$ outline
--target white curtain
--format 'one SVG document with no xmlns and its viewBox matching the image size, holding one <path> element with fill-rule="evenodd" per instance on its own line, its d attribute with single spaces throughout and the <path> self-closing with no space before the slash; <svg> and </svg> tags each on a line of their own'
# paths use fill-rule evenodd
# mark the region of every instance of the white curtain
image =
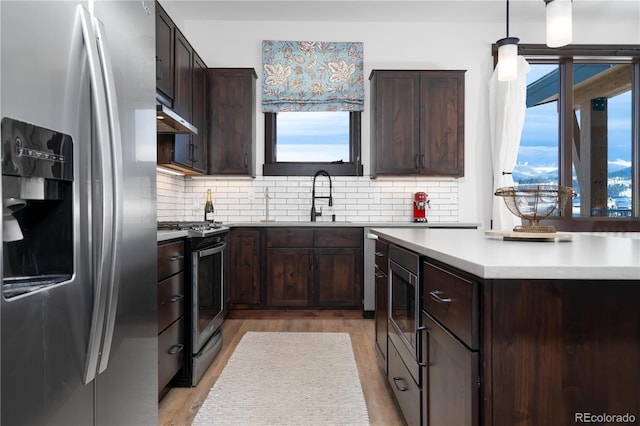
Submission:
<svg viewBox="0 0 640 426">
<path fill-rule="evenodd" d="M 518 56 L 518 77 L 512 81 L 499 81 L 497 77 L 497 66 L 492 75 L 489 84 L 489 110 L 492 166 L 493 172 L 493 193 L 498 187 L 513 186 L 514 182 L 511 173 L 515 167 L 519 148 L 526 109 L 526 75 L 532 68 L 522 56 Z M 502 198 L 492 194 L 493 201 L 492 216 L 492 228 L 498 230 L 512 230 L 514 226 L 521 224 L 521 219 L 512 214 L 505 205 Z"/>
</svg>

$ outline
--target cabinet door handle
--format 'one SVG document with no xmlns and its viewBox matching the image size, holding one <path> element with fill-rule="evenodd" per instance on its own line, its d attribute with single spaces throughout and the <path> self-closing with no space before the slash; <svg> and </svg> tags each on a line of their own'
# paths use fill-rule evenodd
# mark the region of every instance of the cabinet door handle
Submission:
<svg viewBox="0 0 640 426">
<path fill-rule="evenodd" d="M 415 169 L 419 169 L 420 168 L 419 165 L 419 156 L 417 153 L 415 156 Z"/>
<path fill-rule="evenodd" d="M 248 155 L 246 152 L 244 155 L 244 168 L 247 169 L 248 167 Z"/>
<path fill-rule="evenodd" d="M 434 290 L 429 293 L 432 299 L 439 303 L 450 303 L 454 300 L 451 298 L 443 298 L 439 296 L 444 293 L 443 292 L 438 290 Z"/>
<path fill-rule="evenodd" d="M 169 258 L 170 261 L 176 261 L 184 259 L 184 255 L 174 255 Z"/>
<path fill-rule="evenodd" d="M 408 389 L 407 387 L 403 386 L 399 386 L 398 383 L 400 381 L 404 382 L 403 381 L 405 380 L 400 377 L 395 377 L 393 378 L 394 384 L 399 391 L 407 391 Z"/>
<path fill-rule="evenodd" d="M 383 253 L 378 251 L 374 252 L 375 256 L 380 257 L 384 256 L 383 255 Z"/>
<path fill-rule="evenodd" d="M 156 80 L 162 80 L 163 76 L 162 65 L 162 59 L 157 56 L 156 57 Z"/>
<path fill-rule="evenodd" d="M 173 303 L 178 301 L 184 298 L 184 295 L 175 295 L 168 300 Z"/>
<path fill-rule="evenodd" d="M 380 272 L 376 272 L 375 275 L 376 278 L 384 278 L 385 276 L 385 274 Z"/>
<path fill-rule="evenodd" d="M 174 355 L 172 354 L 176 354 L 182 351 L 184 347 L 183 344 L 176 344 L 178 345 L 174 345 L 169 348 L 168 353 Z"/>
<path fill-rule="evenodd" d="M 194 163 L 196 163 L 198 160 L 198 146 L 194 145 L 192 145 L 193 147 L 193 154 L 194 154 L 192 159 L 190 160 Z"/>
</svg>

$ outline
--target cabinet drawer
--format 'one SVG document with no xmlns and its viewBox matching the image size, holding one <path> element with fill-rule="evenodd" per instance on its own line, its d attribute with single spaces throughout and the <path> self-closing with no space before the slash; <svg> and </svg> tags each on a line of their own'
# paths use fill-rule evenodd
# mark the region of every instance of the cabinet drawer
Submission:
<svg viewBox="0 0 640 426">
<path fill-rule="evenodd" d="M 363 242 L 363 232 L 361 228 L 340 228 L 336 229 L 315 229 L 314 238 L 314 247 L 323 247 L 336 248 L 340 247 L 349 248 L 358 248 L 362 246 Z"/>
<path fill-rule="evenodd" d="M 421 411 L 421 390 L 413 379 L 409 371 L 403 362 L 393 343 L 389 340 L 388 345 L 388 381 L 391 389 L 403 415 L 408 425 L 420 425 Z"/>
<path fill-rule="evenodd" d="M 310 228 L 306 229 L 268 229 L 266 243 L 269 248 L 275 247 L 286 248 L 309 248 L 313 247 L 314 238 L 313 235 L 314 234 L 313 229 Z"/>
<path fill-rule="evenodd" d="M 158 284 L 158 333 L 166 328 L 172 323 L 184 314 L 184 273 L 182 272 L 166 279 Z"/>
<path fill-rule="evenodd" d="M 161 281 L 166 278 L 183 270 L 184 268 L 184 242 L 182 241 L 173 242 L 164 244 L 158 246 L 157 259 L 158 276 L 157 277 L 158 281 Z"/>
<path fill-rule="evenodd" d="M 383 272 L 388 275 L 388 243 L 385 242 L 378 239 L 379 240 L 375 240 L 375 265 Z"/>
<path fill-rule="evenodd" d="M 181 318 L 168 328 L 158 336 L 158 391 L 160 392 L 171 380 L 184 364 L 184 319 Z"/>
<path fill-rule="evenodd" d="M 423 283 L 424 309 L 441 323 L 471 349 L 478 349 L 478 283 L 462 277 L 429 262 L 423 262 Z"/>
</svg>

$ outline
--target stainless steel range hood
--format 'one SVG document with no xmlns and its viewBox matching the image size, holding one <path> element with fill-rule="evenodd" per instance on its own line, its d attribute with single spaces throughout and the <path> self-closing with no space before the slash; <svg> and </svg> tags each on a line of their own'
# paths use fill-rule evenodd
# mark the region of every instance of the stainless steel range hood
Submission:
<svg viewBox="0 0 640 426">
<path fill-rule="evenodd" d="M 172 134 L 198 134 L 198 129 L 191 123 L 181 117 L 171 109 L 161 104 L 157 104 L 157 133 Z"/>
</svg>

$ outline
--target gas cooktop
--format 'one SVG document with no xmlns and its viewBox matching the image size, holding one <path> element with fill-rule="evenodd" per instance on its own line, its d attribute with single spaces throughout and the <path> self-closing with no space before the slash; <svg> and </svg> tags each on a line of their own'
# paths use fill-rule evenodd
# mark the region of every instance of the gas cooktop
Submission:
<svg viewBox="0 0 640 426">
<path fill-rule="evenodd" d="M 200 231 L 220 228 L 223 224 L 220 222 L 213 222 L 213 223 L 202 221 L 158 221 L 157 228 L 159 230 L 195 230 Z"/>
<path fill-rule="evenodd" d="M 213 222 L 213 223 L 202 221 L 158 221 L 157 226 L 157 230 L 184 230 L 188 231 L 188 237 L 201 237 L 228 230 L 228 227 L 223 226 L 221 222 Z"/>
</svg>

